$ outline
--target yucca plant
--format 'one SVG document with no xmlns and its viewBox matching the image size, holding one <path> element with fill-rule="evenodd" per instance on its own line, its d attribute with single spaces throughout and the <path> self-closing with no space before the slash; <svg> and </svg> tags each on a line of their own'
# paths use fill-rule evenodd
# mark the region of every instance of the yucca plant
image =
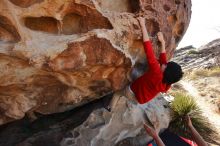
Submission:
<svg viewBox="0 0 220 146">
<path fill-rule="evenodd" d="M 217 143 L 212 139 L 217 136 L 216 132 L 207 119 L 207 118 L 202 115 L 202 112 L 198 105 L 197 105 L 195 100 L 190 96 L 182 92 L 175 92 L 177 93 L 173 93 L 174 99 L 171 103 L 170 106 L 173 112 L 172 121 L 170 124 L 169 128 L 170 130 L 178 135 L 191 139 L 191 135 L 190 133 L 185 119 L 186 115 L 189 115 L 194 126 L 203 138 L 207 141 L 211 143 Z"/>
</svg>

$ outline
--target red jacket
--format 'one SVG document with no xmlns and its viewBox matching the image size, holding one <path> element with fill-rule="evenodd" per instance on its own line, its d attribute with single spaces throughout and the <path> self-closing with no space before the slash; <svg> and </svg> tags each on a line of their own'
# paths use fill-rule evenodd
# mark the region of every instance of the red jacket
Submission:
<svg viewBox="0 0 220 146">
<path fill-rule="evenodd" d="M 163 83 L 162 84 L 163 74 L 163 73 L 160 68 L 160 64 L 167 64 L 166 55 L 165 53 L 161 53 L 159 59 L 159 63 L 157 60 L 154 54 L 151 42 L 150 41 L 146 41 L 145 43 L 144 41 L 144 48 L 148 62 L 149 70 L 146 72 L 140 77 L 134 81 L 131 85 L 131 89 L 134 93 L 137 99 L 140 104 L 143 104 L 149 101 L 155 97 L 159 92 L 166 92 L 170 87 L 171 86 Z"/>
</svg>

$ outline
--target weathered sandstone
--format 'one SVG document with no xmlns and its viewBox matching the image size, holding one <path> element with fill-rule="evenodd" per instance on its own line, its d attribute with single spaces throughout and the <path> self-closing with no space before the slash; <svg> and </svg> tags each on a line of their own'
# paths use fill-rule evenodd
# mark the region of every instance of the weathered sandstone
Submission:
<svg viewBox="0 0 220 146">
<path fill-rule="evenodd" d="M 152 39 L 156 54 L 158 55 L 158 41 L 155 34 L 159 31 L 164 32 L 166 43 L 166 49 L 168 53 L 168 58 L 171 58 L 176 47 L 187 29 L 190 20 L 191 10 L 191 1 L 189 0 L 119 0 L 13 0 L 0 0 L 0 91 L 0 124 L 22 118 L 27 113 L 37 112 L 44 114 L 56 113 L 68 110 L 101 97 L 106 94 L 113 91 L 119 90 L 129 83 L 131 72 L 136 71 L 136 67 L 146 63 L 144 55 L 139 24 L 135 18 L 138 13 L 142 12 L 147 20 L 146 24 Z"/>
</svg>

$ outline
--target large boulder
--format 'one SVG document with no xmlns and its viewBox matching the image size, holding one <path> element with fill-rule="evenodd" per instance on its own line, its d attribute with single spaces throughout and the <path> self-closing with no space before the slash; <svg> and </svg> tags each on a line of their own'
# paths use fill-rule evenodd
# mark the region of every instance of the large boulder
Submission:
<svg viewBox="0 0 220 146">
<path fill-rule="evenodd" d="M 160 0 L 156 1 L 150 0 L 58 0 L 1 0 L 0 3 L 0 97 L 0 124 L 21 118 L 27 113 L 37 112 L 43 114 L 49 114 L 65 111 L 99 98 L 110 92 L 122 89 L 129 82 L 131 70 L 134 69 L 137 64 L 146 62 L 143 50 L 140 27 L 135 17 L 141 12 L 147 19 L 146 25 L 152 39 L 156 54 L 158 55 L 158 41 L 155 34 L 160 30 L 164 33 L 168 58 L 171 58 L 177 45 L 183 36 L 189 24 L 191 13 L 191 0 Z"/>
</svg>

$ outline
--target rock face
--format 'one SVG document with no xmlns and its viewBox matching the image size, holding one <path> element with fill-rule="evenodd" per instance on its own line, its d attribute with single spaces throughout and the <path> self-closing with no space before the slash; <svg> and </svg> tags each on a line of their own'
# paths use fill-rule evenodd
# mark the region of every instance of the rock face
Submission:
<svg viewBox="0 0 220 146">
<path fill-rule="evenodd" d="M 65 146 L 101 146 L 103 145 L 108 146 L 119 145 L 121 146 L 147 145 L 147 142 L 151 140 L 152 138 L 146 134 L 143 126 L 143 122 L 147 123 L 149 117 L 151 123 L 153 124 L 155 128 L 158 132 L 168 127 L 169 123 L 171 120 L 170 110 L 168 107 L 168 102 L 161 95 L 147 104 L 142 105 L 133 103 L 125 97 L 116 94 L 114 98 L 118 99 L 117 105 L 113 108 L 111 113 L 104 109 L 99 109 L 90 114 L 87 120 L 81 125 L 70 132 L 73 136 L 73 138 L 65 138 L 61 141 L 60 145 Z"/>
<path fill-rule="evenodd" d="M 151 36 L 155 49 L 155 53 L 158 54 L 156 34 L 159 30 L 164 33 L 166 42 L 166 49 L 168 53 L 168 59 L 172 56 L 173 52 L 187 29 L 189 23 L 191 11 L 191 0 L 160 0 L 156 1 L 148 0 L 114 0 L 110 1 L 104 0 L 0 0 L 0 7 L 0 89 L 0 124 L 21 118 L 27 113 L 37 112 L 43 114 L 47 114 L 60 112 L 68 110 L 98 98 L 110 92 L 122 89 L 129 82 L 131 69 L 135 69 L 136 65 L 140 63 L 146 62 L 144 56 L 139 25 L 135 18 L 141 11 L 147 19 L 146 25 Z"/>
<path fill-rule="evenodd" d="M 178 50 L 175 53 L 173 60 L 177 62 L 186 70 L 196 69 L 201 68 L 211 68 L 216 66 L 220 66 L 220 39 L 216 39 L 205 45 L 197 49 L 192 46 L 185 47 Z"/>
</svg>

